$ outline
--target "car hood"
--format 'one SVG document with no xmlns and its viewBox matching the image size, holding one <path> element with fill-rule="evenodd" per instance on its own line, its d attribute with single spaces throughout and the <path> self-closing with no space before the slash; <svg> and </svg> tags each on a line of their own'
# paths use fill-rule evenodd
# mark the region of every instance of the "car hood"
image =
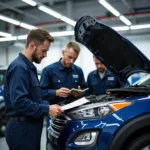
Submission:
<svg viewBox="0 0 150 150">
<path fill-rule="evenodd" d="M 94 18 L 89 16 L 82 16 L 77 22 L 75 28 L 75 40 L 79 42 L 86 46 L 102 63 L 104 63 L 107 68 L 115 74 L 117 75 L 117 76 L 120 80 L 121 81 L 125 83 L 128 77 L 132 74 L 138 72 L 149 72 L 150 70 L 150 62 L 147 57 L 145 57 L 141 51 L 128 40 L 122 36 L 114 30 L 106 25 L 103 24 Z"/>
</svg>

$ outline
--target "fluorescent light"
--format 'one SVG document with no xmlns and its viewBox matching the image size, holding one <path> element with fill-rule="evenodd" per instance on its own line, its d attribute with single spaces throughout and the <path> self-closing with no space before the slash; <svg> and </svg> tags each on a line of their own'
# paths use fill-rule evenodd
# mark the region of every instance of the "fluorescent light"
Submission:
<svg viewBox="0 0 150 150">
<path fill-rule="evenodd" d="M 39 6 L 38 8 L 42 11 L 50 15 L 62 20 L 63 21 L 73 26 L 75 26 L 76 22 L 73 20 L 65 16 L 64 16 L 57 12 L 51 9 L 46 7 L 47 6 Z"/>
<path fill-rule="evenodd" d="M 19 35 L 17 39 L 19 40 L 23 40 L 27 38 L 27 35 L 20 35 L 20 37 Z"/>
<path fill-rule="evenodd" d="M 25 46 L 25 44 L 20 42 L 16 42 L 12 45 L 17 47 L 24 48 Z"/>
<path fill-rule="evenodd" d="M 17 25 L 30 30 L 33 29 L 37 28 L 33 26 L 25 23 L 23 22 L 18 21 L 2 15 L 0 15 L 0 20 L 2 20 L 8 22 L 12 24 Z"/>
<path fill-rule="evenodd" d="M 74 31 L 62 31 L 58 32 L 51 32 L 50 34 L 55 37 L 64 36 L 69 36 L 74 35 Z M 27 37 L 27 35 L 19 35 L 21 36 L 16 37 L 18 36 L 13 36 L 9 38 L 0 38 L 0 42 L 8 41 L 17 40 L 25 40 Z"/>
<path fill-rule="evenodd" d="M 13 37 L 1 38 L 0 37 L 0 42 L 9 41 L 17 40 L 17 36 L 11 36 Z"/>
<path fill-rule="evenodd" d="M 36 2 L 35 2 L 32 0 L 21 0 L 26 3 L 27 3 L 32 6 L 36 6 L 37 5 Z"/>
<path fill-rule="evenodd" d="M 112 27 L 114 30 L 118 31 L 122 31 L 132 29 L 141 29 L 150 28 L 150 24 L 146 24 L 144 25 L 133 25 L 129 27 L 128 26 L 124 26 Z M 74 31 L 62 31 L 58 32 L 50 32 L 51 35 L 55 37 L 64 36 L 69 36 L 74 35 Z M 25 40 L 27 37 L 27 35 L 19 35 L 21 36 L 16 37 L 18 36 L 14 36 L 5 38 L 0 38 L 0 42 L 8 41 L 17 40 Z"/>
<path fill-rule="evenodd" d="M 44 6 L 39 6 L 38 8 L 42 11 L 55 17 L 59 19 L 60 19 L 62 15 L 56 12 L 51 9 Z"/>
<path fill-rule="evenodd" d="M 27 29 L 32 30 L 30 29 L 34 29 L 37 28 L 33 26 L 25 23 L 20 23 L 20 26 Z"/>
<path fill-rule="evenodd" d="M 55 37 L 64 36 L 69 36 L 74 35 L 74 31 L 63 31 L 59 32 L 51 32 L 50 34 Z"/>
<path fill-rule="evenodd" d="M 120 15 L 120 13 L 107 2 L 104 0 L 98 0 L 100 4 L 101 4 L 107 9 L 111 12 L 116 16 L 119 17 Z"/>
<path fill-rule="evenodd" d="M 19 25 L 20 23 L 20 22 L 14 19 L 9 18 L 2 15 L 0 15 L 0 20 L 2 20 L 8 22 L 12 24 Z"/>
<path fill-rule="evenodd" d="M 122 23 L 123 21 L 126 25 L 130 26 L 132 24 L 127 18 L 122 15 L 123 16 L 118 17 L 120 18 L 121 21 L 122 19 Z"/>
<path fill-rule="evenodd" d="M 142 25 L 134 25 L 130 26 L 130 29 L 134 29 L 133 30 L 137 29 L 141 29 L 150 28 L 150 24 L 146 24 Z"/>
<path fill-rule="evenodd" d="M 119 31 L 123 31 L 131 29 L 127 26 L 119 26 L 117 27 L 112 27 L 114 30 Z"/>
<path fill-rule="evenodd" d="M 73 26 L 75 26 L 76 22 L 73 20 L 64 16 L 63 15 L 60 19 L 65 22 L 72 25 Z"/>
<path fill-rule="evenodd" d="M 2 32 L 0 30 L 0 36 L 9 37 L 13 36 L 12 35 L 8 33 Z"/>
</svg>

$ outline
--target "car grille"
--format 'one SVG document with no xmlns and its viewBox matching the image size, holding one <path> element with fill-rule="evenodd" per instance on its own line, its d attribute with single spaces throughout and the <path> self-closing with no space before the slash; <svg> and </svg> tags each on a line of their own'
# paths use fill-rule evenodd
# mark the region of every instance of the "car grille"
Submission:
<svg viewBox="0 0 150 150">
<path fill-rule="evenodd" d="M 66 124 L 68 120 L 63 116 L 62 116 L 55 118 L 51 118 L 50 123 L 49 131 L 50 135 L 56 138 L 57 140 L 59 137 L 61 132 Z"/>
</svg>

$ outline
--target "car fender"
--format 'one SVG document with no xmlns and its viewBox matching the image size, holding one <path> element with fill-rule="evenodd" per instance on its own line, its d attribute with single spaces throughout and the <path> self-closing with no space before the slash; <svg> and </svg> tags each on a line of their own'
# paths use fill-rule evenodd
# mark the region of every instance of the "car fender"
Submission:
<svg viewBox="0 0 150 150">
<path fill-rule="evenodd" d="M 121 150 L 121 149 L 123 145 L 128 139 L 132 134 L 141 129 L 147 126 L 150 126 L 150 114 L 146 114 L 148 115 L 141 116 L 132 120 L 122 127 L 116 134 L 109 147 L 109 150 Z"/>
</svg>

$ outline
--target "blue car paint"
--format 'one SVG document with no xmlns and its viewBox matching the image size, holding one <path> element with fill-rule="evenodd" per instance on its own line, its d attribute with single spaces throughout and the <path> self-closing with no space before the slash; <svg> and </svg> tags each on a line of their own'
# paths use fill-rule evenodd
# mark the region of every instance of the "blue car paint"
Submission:
<svg viewBox="0 0 150 150">
<path fill-rule="evenodd" d="M 82 131 L 91 130 L 89 131 L 95 130 L 99 131 L 100 137 L 99 135 L 98 143 L 97 143 L 87 149 L 90 150 L 97 150 L 95 149 L 109 150 L 110 144 L 111 144 L 113 139 L 119 130 L 125 125 L 132 120 L 134 120 L 134 119 L 147 114 L 150 114 L 150 97 L 148 96 L 142 96 L 144 97 L 139 97 L 129 98 L 125 99 L 128 101 L 128 100 L 132 102 L 132 104 L 131 105 L 113 113 L 103 118 L 90 119 L 86 120 L 72 120 L 68 122 L 68 123 L 63 130 L 61 134 L 61 135 L 58 145 L 60 145 L 61 149 L 61 150 L 65 150 L 81 148 L 81 149 L 88 148 L 85 146 L 78 146 L 71 142 L 75 134 L 81 131 L 84 132 Z"/>
<path fill-rule="evenodd" d="M 60 150 L 122 150 L 125 143 L 122 139 L 128 140 L 129 136 L 135 134 L 135 131 L 139 131 L 146 126 L 150 127 L 150 96 L 146 96 L 146 95 L 150 95 L 146 93 L 145 96 L 137 96 L 135 94 L 130 98 L 126 98 L 120 99 L 124 101 L 128 101 L 132 102 L 132 104 L 102 118 L 97 118 L 93 119 L 92 117 L 88 119 L 84 120 L 69 120 L 60 133 L 60 135 L 56 141 L 57 143 L 52 150 L 54 150 L 55 146 Z M 115 65 L 120 65 L 120 63 L 113 65 L 113 63 L 108 60 L 104 61 L 105 59 L 100 54 L 99 49 L 92 49 L 90 44 L 88 40 L 90 34 L 84 34 L 84 30 L 87 30 L 87 33 L 90 33 L 91 27 L 94 21 L 89 16 L 85 16 L 80 19 L 77 23 L 75 29 L 75 37 L 77 41 L 84 45 L 94 54 L 112 71 L 119 77 L 122 82 L 125 82 L 126 80 L 131 74 L 142 71 L 146 72 L 150 72 L 150 63 L 148 59 L 128 40 L 120 35 L 115 31 L 109 27 L 108 27 L 97 21 L 96 22 L 96 28 L 100 24 L 99 28 L 101 29 L 110 30 L 116 34 L 118 34 L 119 39 L 121 39 L 128 47 L 131 51 L 136 53 L 137 58 L 139 61 L 139 65 L 138 63 L 136 67 L 134 63 L 128 66 L 122 65 L 124 68 L 115 67 Z M 79 146 L 74 143 L 74 139 L 78 133 L 86 131 L 99 131 L 99 135 L 96 142 L 89 146 Z M 105 40 L 101 39 L 102 41 L 102 51 L 106 50 L 103 46 Z M 120 132 L 125 133 L 128 133 L 124 136 L 119 136 Z M 115 144 L 122 145 L 117 149 Z M 141 64 L 145 64 L 143 68 L 141 68 Z M 114 42 L 112 47 L 116 48 Z M 110 46 L 107 51 L 112 50 Z M 89 27 L 88 30 L 84 25 Z M 108 39 L 112 40 L 109 35 Z M 109 53 L 105 53 L 105 57 Z M 138 125 L 139 122 L 141 126 L 135 126 Z M 147 117 L 149 121 L 147 124 Z M 131 128 L 135 130 L 130 131 Z M 110 63 L 112 66 L 107 65 Z M 52 144 L 53 140 L 50 140 Z M 126 97 L 131 97 L 130 96 L 124 96 Z M 104 31 L 100 33 L 105 33 Z M 107 44 L 109 43 L 105 43 L 105 45 Z M 136 88 L 138 89 L 138 85 Z M 144 121 L 144 123 L 140 122 Z M 48 127 L 48 131 L 50 131 L 49 129 Z M 117 141 L 116 144 L 115 139 Z M 118 54 L 115 55 L 118 56 Z"/>
</svg>

